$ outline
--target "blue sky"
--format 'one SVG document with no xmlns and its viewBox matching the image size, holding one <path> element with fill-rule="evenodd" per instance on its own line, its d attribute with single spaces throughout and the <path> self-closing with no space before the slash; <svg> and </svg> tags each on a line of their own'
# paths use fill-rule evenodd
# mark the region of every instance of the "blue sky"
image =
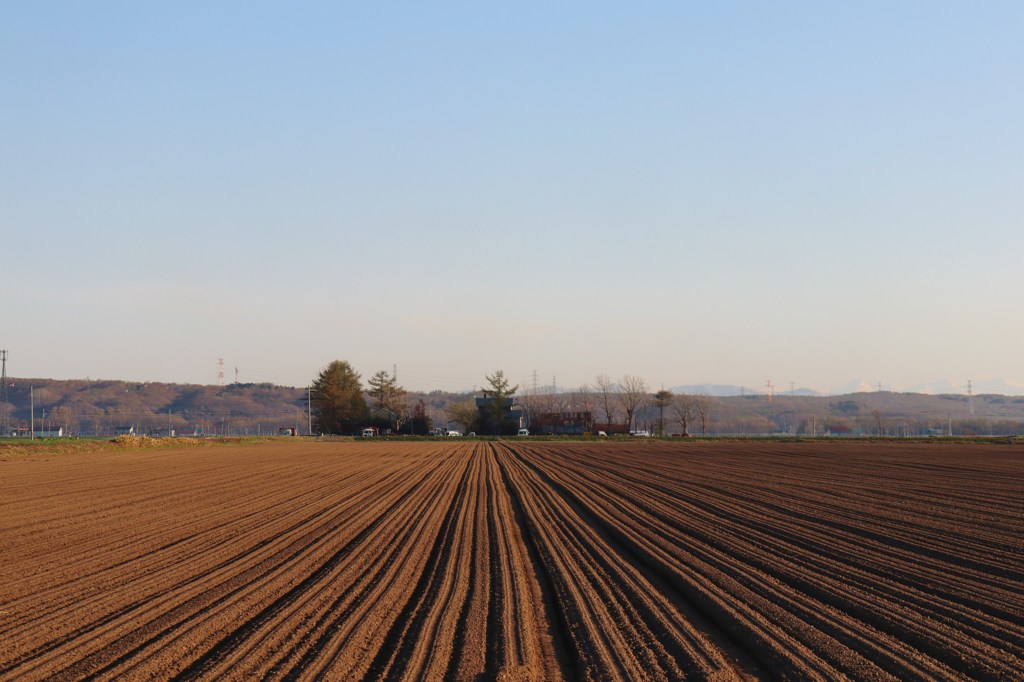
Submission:
<svg viewBox="0 0 1024 682">
<path fill-rule="evenodd" d="M 1024 188 L 1024 5 L 1014 2 L 811 3 L 484 3 L 38 3 L 8 3 L 0 14 L 0 225 L 5 238 L 0 335 L 12 375 L 215 383 L 218 357 L 243 380 L 305 385 L 330 359 L 347 359 L 366 376 L 398 364 L 400 381 L 413 389 L 470 389 L 498 367 L 522 383 L 533 374 L 568 387 L 592 380 L 597 373 L 642 375 L 652 386 L 706 382 L 829 388 L 857 378 L 901 390 L 936 378 L 1024 380 L 1021 358 Z"/>
</svg>

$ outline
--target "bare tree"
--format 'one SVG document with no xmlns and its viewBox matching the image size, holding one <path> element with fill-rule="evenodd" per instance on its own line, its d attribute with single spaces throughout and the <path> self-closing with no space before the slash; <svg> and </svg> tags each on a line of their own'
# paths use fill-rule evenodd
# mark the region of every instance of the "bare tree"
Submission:
<svg viewBox="0 0 1024 682">
<path fill-rule="evenodd" d="M 883 414 L 880 410 L 876 409 L 871 412 L 871 414 L 875 421 L 877 430 L 876 433 L 880 438 L 883 434 Z"/>
<path fill-rule="evenodd" d="M 646 402 L 648 395 L 646 382 L 642 378 L 630 375 L 625 375 L 619 380 L 620 392 L 618 396 L 620 403 L 625 411 L 627 416 L 627 427 L 633 429 L 633 420 L 635 412 Z"/>
<path fill-rule="evenodd" d="M 712 397 L 705 394 L 699 394 L 694 397 L 694 406 L 699 416 L 701 424 L 701 431 L 702 435 L 706 435 L 713 408 L 715 407 L 715 401 Z"/>
<path fill-rule="evenodd" d="M 478 411 L 475 402 L 473 398 L 468 398 L 458 402 L 448 402 L 445 408 L 445 413 L 449 423 L 456 422 L 460 424 L 466 430 L 473 428 L 477 422 L 478 416 Z"/>
<path fill-rule="evenodd" d="M 572 394 L 560 391 L 553 380 L 548 397 L 548 403 L 547 412 L 557 414 L 563 414 L 569 410 L 572 400 Z"/>
<path fill-rule="evenodd" d="M 689 436 L 689 424 L 696 414 L 696 410 L 694 396 L 686 394 L 675 395 L 672 405 L 673 410 L 682 427 L 682 436 Z"/>
<path fill-rule="evenodd" d="M 605 424 L 610 427 L 613 419 L 615 398 L 618 388 L 606 374 L 599 374 L 595 379 L 594 387 L 597 393 L 597 401 L 603 408 L 606 419 Z"/>
<path fill-rule="evenodd" d="M 588 384 L 583 384 L 578 388 L 574 394 L 576 411 L 593 413 L 594 409 L 594 395 L 591 388 Z"/>
<path fill-rule="evenodd" d="M 538 416 L 543 410 L 544 397 L 539 387 L 533 386 L 524 389 L 520 392 L 517 398 L 518 404 L 522 407 L 525 412 L 526 418 L 526 424 L 532 427 L 537 421 Z"/>
</svg>

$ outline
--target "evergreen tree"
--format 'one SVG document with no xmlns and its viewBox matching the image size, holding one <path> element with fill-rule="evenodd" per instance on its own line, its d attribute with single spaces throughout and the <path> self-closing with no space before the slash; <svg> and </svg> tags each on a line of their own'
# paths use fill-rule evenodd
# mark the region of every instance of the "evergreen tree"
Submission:
<svg viewBox="0 0 1024 682">
<path fill-rule="evenodd" d="M 383 369 L 373 375 L 368 381 L 368 392 L 373 400 L 374 407 L 389 410 L 396 415 L 401 416 L 407 391 L 397 384 L 396 378 Z"/>
<path fill-rule="evenodd" d="M 659 410 L 659 423 L 658 436 L 665 436 L 665 424 L 664 413 L 667 406 L 671 405 L 675 395 L 669 390 L 662 389 L 654 394 L 653 399 L 655 405 Z"/>
<path fill-rule="evenodd" d="M 322 370 L 312 385 L 311 397 L 315 429 L 323 433 L 334 434 L 346 434 L 354 432 L 368 417 L 368 408 L 362 393 L 359 374 L 345 361 L 335 360 Z"/>
<path fill-rule="evenodd" d="M 429 434 L 432 428 L 432 421 L 426 410 L 426 405 L 423 399 L 419 399 L 416 403 L 410 425 L 411 431 L 414 435 L 424 435 Z"/>
<path fill-rule="evenodd" d="M 514 433 L 517 426 L 509 421 L 509 414 L 513 404 L 513 397 L 518 389 L 518 385 L 511 387 L 502 370 L 498 370 L 492 375 L 484 375 L 490 387 L 484 389 L 485 396 L 488 401 L 481 411 L 481 419 L 483 428 L 495 434 L 502 433 Z"/>
</svg>

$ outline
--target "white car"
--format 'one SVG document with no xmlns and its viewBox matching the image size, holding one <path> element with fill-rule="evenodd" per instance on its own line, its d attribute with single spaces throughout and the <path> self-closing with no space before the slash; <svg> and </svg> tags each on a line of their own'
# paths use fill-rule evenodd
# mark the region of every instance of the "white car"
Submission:
<svg viewBox="0 0 1024 682">
<path fill-rule="evenodd" d="M 528 429 L 519 429 L 517 433 L 517 436 L 529 436 L 530 434 Z"/>
<path fill-rule="evenodd" d="M 449 437 L 458 437 L 463 435 L 459 432 L 454 430 L 448 430 L 445 435 Z"/>
<path fill-rule="evenodd" d="M 645 430 L 641 430 L 641 431 L 630 432 L 632 433 L 629 435 L 640 437 L 649 437 L 651 436 L 650 432 Z"/>
</svg>

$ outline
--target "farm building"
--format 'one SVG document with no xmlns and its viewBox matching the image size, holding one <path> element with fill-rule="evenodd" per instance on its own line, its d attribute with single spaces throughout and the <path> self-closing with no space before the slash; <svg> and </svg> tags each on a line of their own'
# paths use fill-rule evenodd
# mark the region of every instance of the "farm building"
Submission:
<svg viewBox="0 0 1024 682">
<path fill-rule="evenodd" d="M 628 424 L 604 423 L 594 423 L 593 426 L 595 432 L 602 431 L 608 435 L 628 435 L 630 431 Z"/>
<path fill-rule="evenodd" d="M 580 411 L 578 412 L 550 412 L 540 413 L 530 421 L 530 429 L 536 435 L 581 435 L 594 431 L 594 425 L 592 413 L 588 411 Z"/>
<path fill-rule="evenodd" d="M 379 425 L 387 424 L 392 429 L 396 431 L 400 430 L 402 422 L 401 415 L 390 409 L 380 406 L 370 409 L 370 420 Z"/>
<path fill-rule="evenodd" d="M 31 437 L 38 438 L 57 438 L 65 436 L 63 427 L 47 427 L 49 428 L 38 427 L 31 429 L 27 427 L 11 427 L 5 436 L 19 438 L 27 438 Z"/>
<path fill-rule="evenodd" d="M 485 432 L 512 433 L 524 426 L 524 412 L 521 407 L 515 404 L 513 398 L 499 398 L 489 395 L 490 391 L 484 390 L 482 396 L 474 398 L 479 417 L 480 428 Z"/>
</svg>

